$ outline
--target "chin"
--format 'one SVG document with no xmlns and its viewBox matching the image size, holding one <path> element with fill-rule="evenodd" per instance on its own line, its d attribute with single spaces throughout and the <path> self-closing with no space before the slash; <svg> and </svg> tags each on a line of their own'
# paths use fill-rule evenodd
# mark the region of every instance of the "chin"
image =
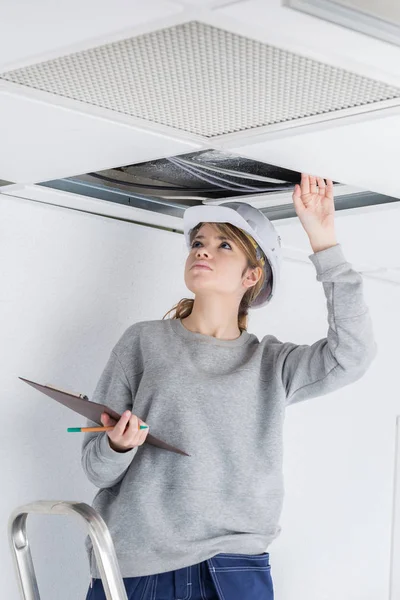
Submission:
<svg viewBox="0 0 400 600">
<path fill-rule="evenodd" d="M 194 281 L 190 276 L 187 278 L 185 278 L 185 282 L 186 286 L 192 293 L 197 294 L 195 293 L 200 292 L 203 290 L 208 289 L 209 286 L 205 284 L 201 281 L 197 280 Z"/>
</svg>

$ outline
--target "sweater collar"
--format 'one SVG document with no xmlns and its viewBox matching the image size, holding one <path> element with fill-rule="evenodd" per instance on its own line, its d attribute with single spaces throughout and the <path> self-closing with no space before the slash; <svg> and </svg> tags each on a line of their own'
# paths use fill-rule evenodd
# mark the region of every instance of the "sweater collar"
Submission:
<svg viewBox="0 0 400 600">
<path fill-rule="evenodd" d="M 242 331 L 240 336 L 236 339 L 228 340 L 221 339 L 208 335 L 188 330 L 182 323 L 181 319 L 172 318 L 168 320 L 173 330 L 181 337 L 190 341 L 199 341 L 214 345 L 229 347 L 241 346 L 248 342 L 251 336 L 247 331 Z"/>
</svg>

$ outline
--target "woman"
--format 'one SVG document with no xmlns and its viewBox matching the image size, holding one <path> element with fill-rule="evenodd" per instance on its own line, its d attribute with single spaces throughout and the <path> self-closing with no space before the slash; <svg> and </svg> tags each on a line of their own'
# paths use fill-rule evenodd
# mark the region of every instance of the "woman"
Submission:
<svg viewBox="0 0 400 600">
<path fill-rule="evenodd" d="M 295 186 L 293 197 L 296 212 L 310 240 L 313 252 L 310 256 L 326 294 L 329 326 L 327 336 L 311 345 L 296 345 L 267 334 L 260 342 L 256 336 L 247 332 L 247 309 L 267 305 L 276 291 L 281 261 L 280 237 L 263 213 L 244 203 L 229 202 L 221 206 L 195 206 L 184 211 L 184 229 L 189 252 L 185 267 L 185 284 L 196 296 L 177 303 L 174 318 L 133 323 L 118 340 L 94 392 L 93 400 L 107 404 L 122 415 L 117 423 L 103 413 L 102 425 L 116 425 L 112 431 L 85 433 L 82 449 L 82 465 L 90 481 L 100 488 L 92 504 L 109 526 L 129 600 L 273 600 L 273 591 L 268 546 L 280 533 L 279 519 L 283 503 L 282 434 L 285 409 L 289 404 L 332 392 L 361 378 L 377 353 L 369 311 L 364 301 L 362 277 L 345 259 L 335 236 L 333 181 L 302 175 L 301 184 Z M 103 600 L 105 596 L 90 539 L 86 539 L 92 577 L 86 600 Z M 149 429 L 138 430 L 138 424 L 147 424 L 155 435 L 190 454 L 185 457 L 144 443 Z"/>
</svg>

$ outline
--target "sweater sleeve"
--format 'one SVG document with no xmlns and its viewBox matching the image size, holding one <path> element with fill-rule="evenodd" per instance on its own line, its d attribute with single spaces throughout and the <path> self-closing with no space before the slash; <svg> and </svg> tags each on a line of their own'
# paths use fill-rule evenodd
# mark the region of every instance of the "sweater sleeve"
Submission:
<svg viewBox="0 0 400 600">
<path fill-rule="evenodd" d="M 84 471 L 89 480 L 96 486 L 100 488 L 111 487 L 122 479 L 137 451 L 137 447 L 125 452 L 116 452 L 110 447 L 107 432 L 85 432 L 82 444 L 81 462 Z M 130 386 L 122 365 L 116 353 L 112 350 L 107 363 L 96 386 L 92 400 L 106 405 L 121 414 L 126 410 L 132 410 L 132 394 Z M 99 426 L 87 418 L 87 427 Z"/>
<path fill-rule="evenodd" d="M 284 343 L 281 352 L 281 375 L 286 394 L 286 405 L 327 394 L 360 379 L 367 370 L 377 353 L 377 345 L 374 336 L 370 314 L 363 295 L 363 279 L 361 274 L 357 272 L 345 258 L 340 243 L 309 256 L 317 271 L 317 280 L 322 282 L 327 302 L 328 316 L 328 336 L 310 345 L 297 345 L 290 342 Z"/>
</svg>

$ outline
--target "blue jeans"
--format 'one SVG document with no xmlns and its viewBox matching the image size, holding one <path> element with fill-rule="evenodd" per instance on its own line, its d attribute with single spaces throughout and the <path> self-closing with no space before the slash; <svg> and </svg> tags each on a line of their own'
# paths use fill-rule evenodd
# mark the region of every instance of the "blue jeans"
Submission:
<svg viewBox="0 0 400 600">
<path fill-rule="evenodd" d="M 274 600 L 274 592 L 268 553 L 254 555 L 246 554 L 220 553 L 202 562 L 176 570 L 152 575 L 123 578 L 129 600 Z M 86 600 L 102 600 L 106 599 L 101 579 L 93 579 L 93 587 L 89 587 Z"/>
</svg>

